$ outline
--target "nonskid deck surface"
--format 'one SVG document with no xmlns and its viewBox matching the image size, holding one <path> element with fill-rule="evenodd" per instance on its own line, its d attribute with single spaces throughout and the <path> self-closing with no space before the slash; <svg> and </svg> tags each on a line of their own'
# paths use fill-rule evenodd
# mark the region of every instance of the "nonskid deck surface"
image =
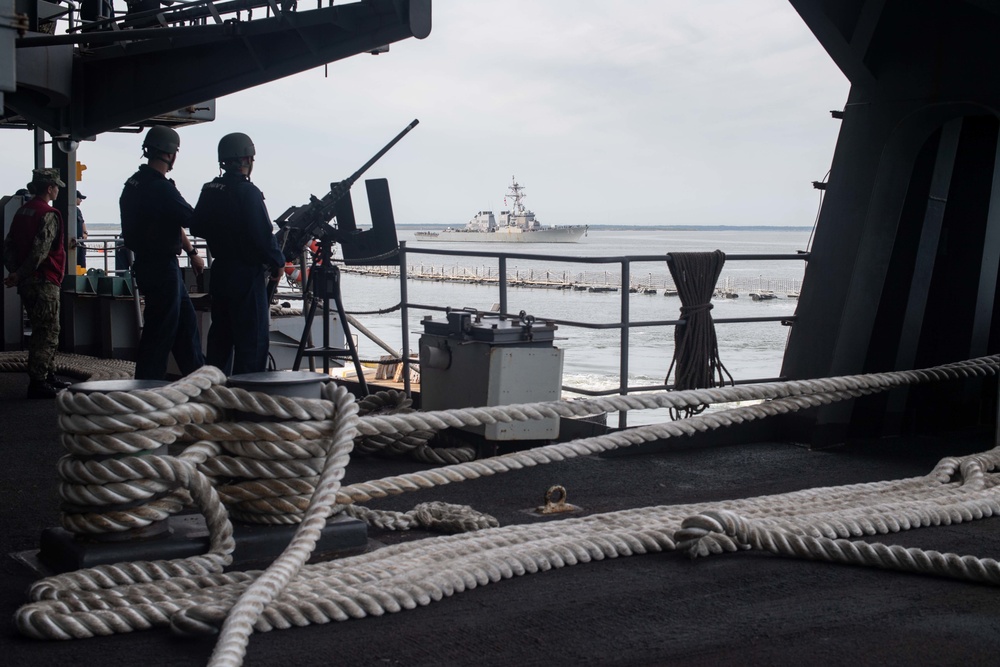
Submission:
<svg viewBox="0 0 1000 667">
<path fill-rule="evenodd" d="M 675 552 L 593 562 L 508 580 L 467 591 L 417 609 L 385 616 L 253 635 L 245 665 L 332 665 L 551 664 L 627 665 L 644 664 L 992 664 L 1000 645 L 994 626 L 997 592 L 993 587 L 913 575 L 781 558 L 753 551 L 692 559 Z M 558 483 L 585 513 L 771 494 L 807 488 L 926 475 L 940 458 L 989 449 L 990 437 L 896 440 L 814 452 L 786 444 L 762 444 L 695 450 L 678 441 L 676 450 L 665 454 L 577 459 L 372 502 L 369 506 L 406 511 L 421 501 L 436 500 L 465 504 L 497 516 L 502 525 L 561 520 L 536 518 L 526 511 L 541 504 L 545 490 Z M 26 380 L 22 373 L 0 373 L 0 410 L 5 461 L 0 488 L 3 591 L 1 612 L 10 620 L 36 576 L 8 554 L 37 548 L 40 529 L 58 524 L 55 463 L 61 454 L 53 402 L 23 400 Z M 2 638 L 5 664 L 145 665 L 206 664 L 213 640 L 183 640 L 162 629 L 65 643 L 23 639 L 6 623 Z M 1000 554 L 1000 521 L 984 520 L 956 526 L 916 530 L 880 538 L 882 542 L 984 556 Z M 427 467 L 411 462 L 356 458 L 347 469 L 347 484 Z M 391 533 L 370 530 L 372 546 L 428 537 L 425 532 Z"/>
</svg>

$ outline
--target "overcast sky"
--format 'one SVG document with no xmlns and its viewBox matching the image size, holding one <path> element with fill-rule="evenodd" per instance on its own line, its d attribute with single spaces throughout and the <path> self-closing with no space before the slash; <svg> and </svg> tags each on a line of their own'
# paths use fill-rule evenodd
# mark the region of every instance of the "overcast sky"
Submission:
<svg viewBox="0 0 1000 667">
<path fill-rule="evenodd" d="M 217 100 L 216 121 L 181 129 L 182 151 L 172 175 L 184 196 L 194 205 L 202 183 L 217 175 L 215 145 L 226 132 L 246 132 L 258 149 L 253 181 L 264 191 L 272 218 L 349 175 L 416 117 L 421 124 L 365 175 L 388 178 L 397 222 L 464 224 L 480 209 L 500 209 L 512 175 L 526 188 L 526 203 L 544 224 L 601 224 L 812 225 L 819 197 L 810 184 L 827 173 L 840 125 L 828 112 L 843 107 L 849 88 L 846 80 L 786 0 L 631 0 L 619 3 L 590 0 L 435 0 L 430 37 L 393 44 L 388 54 L 357 56 L 291 77 Z M 78 188 L 89 196 L 83 209 L 89 222 L 118 222 L 117 201 L 123 182 L 141 162 L 140 135 L 108 134 L 81 145 L 77 158 L 88 166 Z M 9 194 L 30 177 L 32 135 L 29 131 L 0 130 L 0 182 Z M 363 208 L 363 184 L 354 187 L 356 207 Z"/>
</svg>

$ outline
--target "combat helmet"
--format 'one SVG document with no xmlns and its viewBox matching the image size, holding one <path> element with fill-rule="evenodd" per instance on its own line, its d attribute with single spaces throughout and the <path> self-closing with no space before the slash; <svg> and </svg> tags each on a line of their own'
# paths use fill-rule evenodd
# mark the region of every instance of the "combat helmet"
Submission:
<svg viewBox="0 0 1000 667">
<path fill-rule="evenodd" d="M 171 154 L 176 153 L 180 145 L 180 138 L 178 133 L 171 128 L 164 126 L 157 125 L 151 127 L 148 131 L 142 145 L 143 149 L 147 151 L 150 149 L 166 154 Z"/>
<path fill-rule="evenodd" d="M 220 163 L 224 163 L 245 158 L 251 158 L 255 156 L 255 147 L 250 137 L 246 133 L 229 133 L 221 138 L 218 145 L 218 159 Z"/>
</svg>

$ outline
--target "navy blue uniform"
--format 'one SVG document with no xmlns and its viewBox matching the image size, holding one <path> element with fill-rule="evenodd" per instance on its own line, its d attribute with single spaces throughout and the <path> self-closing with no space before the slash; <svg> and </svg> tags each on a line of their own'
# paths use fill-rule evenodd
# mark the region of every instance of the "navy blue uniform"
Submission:
<svg viewBox="0 0 1000 667">
<path fill-rule="evenodd" d="M 126 181 L 120 200 L 121 223 L 124 245 L 134 253 L 133 271 L 137 284 L 145 299 L 144 326 L 139 344 L 135 379 L 165 379 L 168 359 L 171 350 L 182 374 L 187 375 L 205 364 L 194 309 L 183 282 L 177 258 L 181 250 L 181 229 L 191 224 L 192 208 L 183 198 L 172 181 L 148 165 L 143 165 Z"/>
<path fill-rule="evenodd" d="M 219 367 L 228 375 L 265 371 L 268 350 L 269 307 L 266 290 L 267 274 L 284 266 L 284 260 L 275 240 L 262 193 L 245 175 L 229 170 L 222 176 L 204 185 L 191 222 L 191 232 L 207 240 L 213 259 L 211 270 L 210 293 L 212 300 L 212 324 L 209 332 L 206 359 L 209 364 Z"/>
<path fill-rule="evenodd" d="M 78 207 L 76 210 L 77 229 L 76 238 L 78 239 L 77 250 L 77 265 L 83 268 L 86 268 L 86 247 L 83 243 L 83 229 L 85 222 L 81 211 Z"/>
</svg>

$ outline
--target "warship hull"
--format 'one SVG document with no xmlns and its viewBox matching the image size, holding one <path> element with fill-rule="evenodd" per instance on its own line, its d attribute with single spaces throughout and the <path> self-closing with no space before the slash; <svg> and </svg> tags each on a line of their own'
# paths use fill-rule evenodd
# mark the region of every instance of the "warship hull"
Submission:
<svg viewBox="0 0 1000 667">
<path fill-rule="evenodd" d="M 501 228 L 494 231 L 460 230 L 446 230 L 435 237 L 433 241 L 501 243 L 575 243 L 585 236 L 587 230 L 587 226 L 569 226 L 529 230 L 525 230 L 517 227 Z"/>
</svg>

